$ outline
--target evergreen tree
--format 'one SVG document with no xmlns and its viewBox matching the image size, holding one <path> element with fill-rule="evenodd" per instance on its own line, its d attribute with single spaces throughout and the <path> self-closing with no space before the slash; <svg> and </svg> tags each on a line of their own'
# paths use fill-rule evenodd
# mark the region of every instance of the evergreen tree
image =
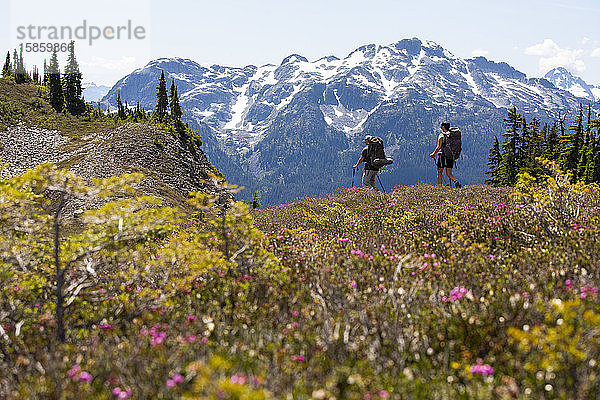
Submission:
<svg viewBox="0 0 600 400">
<path fill-rule="evenodd" d="M 23 47 L 21 44 L 19 56 L 17 60 L 17 66 L 15 70 L 15 82 L 19 84 L 25 83 L 31 79 L 27 79 L 28 75 L 25 69 L 23 57 Z"/>
<path fill-rule="evenodd" d="M 117 114 L 118 118 L 123 120 L 127 119 L 126 111 L 121 99 L 120 92 L 120 90 L 118 90 L 118 95 L 116 100 L 117 106 Z"/>
<path fill-rule="evenodd" d="M 32 74 L 32 78 L 35 84 L 40 84 L 39 72 L 38 71 L 37 66 L 34 66 Z"/>
<path fill-rule="evenodd" d="M 538 151 L 540 156 L 544 156 L 547 152 L 548 148 L 548 144 L 547 143 L 550 131 L 549 125 L 548 123 L 544 123 L 540 132 L 540 138 Z"/>
<path fill-rule="evenodd" d="M 11 77 L 13 74 L 13 70 L 11 64 L 10 56 L 10 52 L 8 51 L 6 56 L 6 60 L 4 66 L 3 65 L 2 76 L 5 78 Z"/>
<path fill-rule="evenodd" d="M 16 71 L 18 68 L 19 57 L 16 49 L 14 49 L 13 52 L 13 71 Z"/>
<path fill-rule="evenodd" d="M 157 88 L 157 101 L 154 112 L 154 118 L 159 121 L 162 122 L 165 118 L 167 114 L 167 110 L 169 102 L 168 103 L 168 98 L 165 79 L 164 75 L 164 71 L 161 71 L 161 74 Z"/>
<path fill-rule="evenodd" d="M 495 186 L 498 186 L 504 183 L 504 180 L 502 174 L 502 154 L 500 149 L 499 142 L 497 136 L 495 136 L 493 145 L 489 152 L 488 162 L 489 170 L 485 172 L 491 177 L 485 180 L 485 183 Z"/>
<path fill-rule="evenodd" d="M 568 132 L 561 137 L 561 141 L 564 147 L 563 151 L 561 155 L 562 161 L 561 165 L 563 170 L 572 172 L 573 174 L 577 175 L 578 170 L 577 170 L 584 139 L 583 114 L 583 109 L 580 103 L 580 109 L 577 118 L 569 128 Z"/>
<path fill-rule="evenodd" d="M 591 105 L 588 106 L 587 119 L 583 135 L 583 141 L 581 149 L 576 174 L 575 174 L 583 183 L 590 183 L 593 181 L 594 159 L 594 154 L 596 142 L 592 135 Z"/>
<path fill-rule="evenodd" d="M 545 149 L 543 153 L 543 156 L 548 159 L 554 161 L 558 161 L 561 150 L 560 151 L 560 146 L 558 128 L 558 123 L 555 121 L 550 128 L 545 141 Z"/>
<path fill-rule="evenodd" d="M 508 111 L 507 119 L 505 117 L 504 122 L 506 131 L 503 135 L 505 139 L 505 142 L 502 146 L 502 165 L 505 172 L 503 175 L 503 181 L 499 184 L 506 185 L 515 185 L 519 167 L 517 158 L 518 158 L 519 131 L 522 123 L 522 116 L 518 114 L 515 107 L 514 107 Z"/>
<path fill-rule="evenodd" d="M 530 163 L 530 150 L 532 146 L 531 140 L 531 136 L 529 131 L 529 127 L 525 116 L 521 114 L 521 132 L 516 143 L 517 155 L 516 163 L 518 172 L 517 173 L 521 172 L 521 169 L 527 169 Z"/>
<path fill-rule="evenodd" d="M 596 135 L 594 142 L 595 142 L 593 162 L 594 165 L 592 175 L 592 182 L 600 182 L 600 118 L 599 118 L 591 122 L 593 127 L 596 127 L 597 130 Z M 591 136 L 594 138 L 594 135 Z"/>
<path fill-rule="evenodd" d="M 64 105 L 64 99 L 62 86 L 59 67 L 57 57 L 56 51 L 53 51 L 48 68 L 48 78 L 49 98 L 49 102 L 54 109 L 58 112 L 62 112 Z"/>
<path fill-rule="evenodd" d="M 600 136 L 598 136 L 596 140 L 595 148 L 594 153 L 594 166 L 592 178 L 592 182 L 600 182 Z"/>
<path fill-rule="evenodd" d="M 48 82 L 48 68 L 47 64 L 46 59 L 44 59 L 43 72 L 42 86 L 47 86 Z"/>
<path fill-rule="evenodd" d="M 541 167 L 535 158 L 541 156 L 542 150 L 541 142 L 540 121 L 534 116 L 529 124 L 528 133 L 530 134 L 528 135 L 529 141 L 526 146 L 527 150 L 527 162 L 526 166 L 527 170 L 532 176 L 537 177 L 541 174 Z"/>
<path fill-rule="evenodd" d="M 169 104 L 172 118 L 176 121 L 179 121 L 182 115 L 177 88 L 174 83 L 173 79 L 170 89 L 170 102 Z"/>
<path fill-rule="evenodd" d="M 252 202 L 251 200 L 251 205 L 252 209 L 258 209 L 259 207 L 258 195 L 258 191 L 255 191 L 253 197 Z"/>
<path fill-rule="evenodd" d="M 64 98 L 65 106 L 68 112 L 74 115 L 79 115 L 83 113 L 85 109 L 85 103 L 82 97 L 82 88 L 81 83 L 82 79 L 82 75 L 75 57 L 74 46 L 74 40 L 69 45 L 69 53 L 63 78 L 64 90 Z"/>
</svg>

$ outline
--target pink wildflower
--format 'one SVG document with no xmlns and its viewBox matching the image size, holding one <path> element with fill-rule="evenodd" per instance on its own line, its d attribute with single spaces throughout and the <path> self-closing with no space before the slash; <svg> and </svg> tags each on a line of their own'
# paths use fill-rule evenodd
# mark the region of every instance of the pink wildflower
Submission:
<svg viewBox="0 0 600 400">
<path fill-rule="evenodd" d="M 304 356 L 300 355 L 292 355 L 291 359 L 294 361 L 297 361 L 301 363 L 305 361 L 305 360 Z"/>
<path fill-rule="evenodd" d="M 166 386 L 170 388 L 173 388 L 175 386 L 175 382 L 171 379 L 168 379 L 166 382 Z"/>
<path fill-rule="evenodd" d="M 127 391 L 121 391 L 118 396 L 118 399 L 126 399 L 131 396 L 131 391 L 129 390 Z"/>
<path fill-rule="evenodd" d="M 203 337 L 202 340 L 203 343 L 206 343 L 210 340 L 206 337 Z"/>
<path fill-rule="evenodd" d="M 79 375 L 79 380 L 82 382 L 88 382 L 92 380 L 93 378 L 91 374 L 85 371 L 82 371 Z"/>
<path fill-rule="evenodd" d="M 565 285 L 569 288 L 572 288 L 573 284 L 572 286 L 572 283 L 570 279 L 568 279 L 565 281 Z"/>
<path fill-rule="evenodd" d="M 476 364 L 471 365 L 470 372 L 473 374 L 479 374 L 490 375 L 494 373 L 494 369 L 488 364 L 483 364 L 481 359 L 478 359 Z"/>
<path fill-rule="evenodd" d="M 79 373 L 81 369 L 79 365 L 77 364 L 76 364 L 72 366 L 72 367 L 67 373 L 68 377 L 72 379 Z"/>
<path fill-rule="evenodd" d="M 385 390 L 381 390 L 379 393 L 379 396 L 384 399 L 388 398 L 389 397 L 389 393 Z"/>
<path fill-rule="evenodd" d="M 245 375 L 237 373 L 230 378 L 230 381 L 232 384 L 245 385 L 247 380 Z"/>
<path fill-rule="evenodd" d="M 463 287 L 462 286 L 460 287 L 456 287 L 452 289 L 450 293 L 450 297 L 451 301 L 455 301 L 459 300 L 467 294 L 467 290 Z"/>
<path fill-rule="evenodd" d="M 173 374 L 172 380 L 176 383 L 182 383 L 184 379 L 183 378 L 180 374 L 175 374 L 174 376 Z"/>
</svg>

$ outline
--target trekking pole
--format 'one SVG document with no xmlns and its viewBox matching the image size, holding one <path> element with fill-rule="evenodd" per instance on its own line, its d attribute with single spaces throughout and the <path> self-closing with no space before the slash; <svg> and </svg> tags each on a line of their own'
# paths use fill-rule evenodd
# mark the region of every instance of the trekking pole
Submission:
<svg viewBox="0 0 600 400">
<path fill-rule="evenodd" d="M 377 177 L 382 188 L 384 193 L 386 193 L 386 192 L 383 186 L 380 178 L 378 174 Z"/>
<path fill-rule="evenodd" d="M 353 168 L 352 179 L 352 186 L 350 187 L 354 187 L 354 182 L 355 172 L 356 170 L 357 169 Z"/>
</svg>

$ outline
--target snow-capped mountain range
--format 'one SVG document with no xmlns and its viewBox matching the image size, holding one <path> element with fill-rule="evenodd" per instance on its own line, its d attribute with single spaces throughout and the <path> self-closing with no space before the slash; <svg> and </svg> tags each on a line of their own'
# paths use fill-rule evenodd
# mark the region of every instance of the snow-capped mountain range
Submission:
<svg viewBox="0 0 600 400">
<path fill-rule="evenodd" d="M 369 44 L 358 48 L 343 58 L 329 56 L 310 61 L 300 55 L 292 54 L 276 65 L 233 67 L 215 65 L 207 66 L 184 58 L 164 58 L 155 60 L 119 80 L 101 102 L 114 108 L 118 90 L 130 106 L 138 101 L 146 110 L 152 110 L 156 102 L 156 88 L 161 71 L 177 85 L 185 120 L 203 136 L 207 156 L 227 177 L 235 176 L 234 182 L 267 193 L 267 203 L 287 201 L 307 195 L 328 193 L 337 185 L 344 185 L 349 173 L 345 168 L 353 162 L 354 154 L 364 134 L 382 136 L 391 155 L 403 160 L 386 178 L 389 185 L 417 182 L 430 174 L 431 141 L 435 144 L 439 123 L 444 120 L 461 126 L 466 147 L 463 177 L 466 183 L 483 182 L 487 159 L 487 152 L 495 135 L 500 136 L 504 132 L 503 120 L 507 109 L 514 106 L 528 117 L 535 116 L 543 121 L 552 119 L 555 115 L 575 112 L 586 99 L 557 87 L 545 78 L 529 78 L 506 63 L 497 63 L 484 58 L 462 59 L 433 42 L 413 38 L 386 45 Z M 317 166 L 328 171 L 342 168 L 337 176 L 324 183 L 320 175 L 312 170 Z M 315 162 L 317 155 L 328 159 Z M 320 153 L 322 146 L 327 146 L 327 153 Z M 288 189 L 284 194 L 280 186 L 284 184 Z"/>
<path fill-rule="evenodd" d="M 157 75 L 164 69 L 168 80 L 174 79 L 180 94 L 182 107 L 197 120 L 206 123 L 217 130 L 222 141 L 233 139 L 240 142 L 237 151 L 248 151 L 258 142 L 272 118 L 300 92 L 315 85 L 323 85 L 323 99 L 320 108 L 328 125 L 344 132 L 350 137 L 360 131 L 365 121 L 379 105 L 386 101 L 405 96 L 413 90 L 438 105 L 469 105 L 480 101 L 498 109 L 516 106 L 521 112 L 550 114 L 559 110 L 572 109 L 579 100 L 566 94 L 543 79 L 530 79 L 505 63 L 496 63 L 481 57 L 464 61 L 430 40 L 422 43 L 419 39 L 407 39 L 385 46 L 372 44 L 360 47 L 342 59 L 330 55 L 311 62 L 297 54 L 286 57 L 279 65 L 249 66 L 238 68 L 215 65 L 206 67 L 188 59 L 175 58 L 155 60 L 120 80 L 105 97 L 104 102 L 113 106 L 116 99 L 117 91 L 121 89 L 121 96 L 132 104 L 139 99 L 143 107 L 150 110 L 154 107 Z"/>
<path fill-rule="evenodd" d="M 596 86 L 590 85 L 580 78 L 575 76 L 562 67 L 551 69 L 544 77 L 558 88 L 568 91 L 577 97 L 586 99 L 592 102 L 600 101 L 600 86 Z"/>
</svg>

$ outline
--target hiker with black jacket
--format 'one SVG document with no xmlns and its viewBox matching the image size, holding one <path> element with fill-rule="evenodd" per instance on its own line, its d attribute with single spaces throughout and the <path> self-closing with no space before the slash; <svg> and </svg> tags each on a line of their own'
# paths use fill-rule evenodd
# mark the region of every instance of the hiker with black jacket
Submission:
<svg viewBox="0 0 600 400">
<path fill-rule="evenodd" d="M 456 160 L 460 154 L 461 142 L 461 134 L 459 128 L 451 128 L 448 122 L 441 123 L 441 132 L 438 137 L 438 143 L 436 148 L 433 153 L 429 154 L 432 159 L 438 153 L 437 165 L 437 178 L 439 186 L 443 186 L 443 169 L 446 168 L 446 173 L 449 178 L 454 184 L 456 188 L 463 187 L 462 186 L 452 172 Z M 454 141 L 454 143 L 449 142 Z"/>
<path fill-rule="evenodd" d="M 376 190 L 378 190 L 375 181 L 379 168 L 374 167 L 372 164 L 372 158 L 369 153 L 369 146 L 372 136 L 367 136 L 364 138 L 364 142 L 366 145 L 362 151 L 359 159 L 352 169 L 357 169 L 360 164 L 364 161 L 365 163 L 364 171 L 362 179 L 363 187 L 367 188 L 371 187 Z"/>
</svg>

